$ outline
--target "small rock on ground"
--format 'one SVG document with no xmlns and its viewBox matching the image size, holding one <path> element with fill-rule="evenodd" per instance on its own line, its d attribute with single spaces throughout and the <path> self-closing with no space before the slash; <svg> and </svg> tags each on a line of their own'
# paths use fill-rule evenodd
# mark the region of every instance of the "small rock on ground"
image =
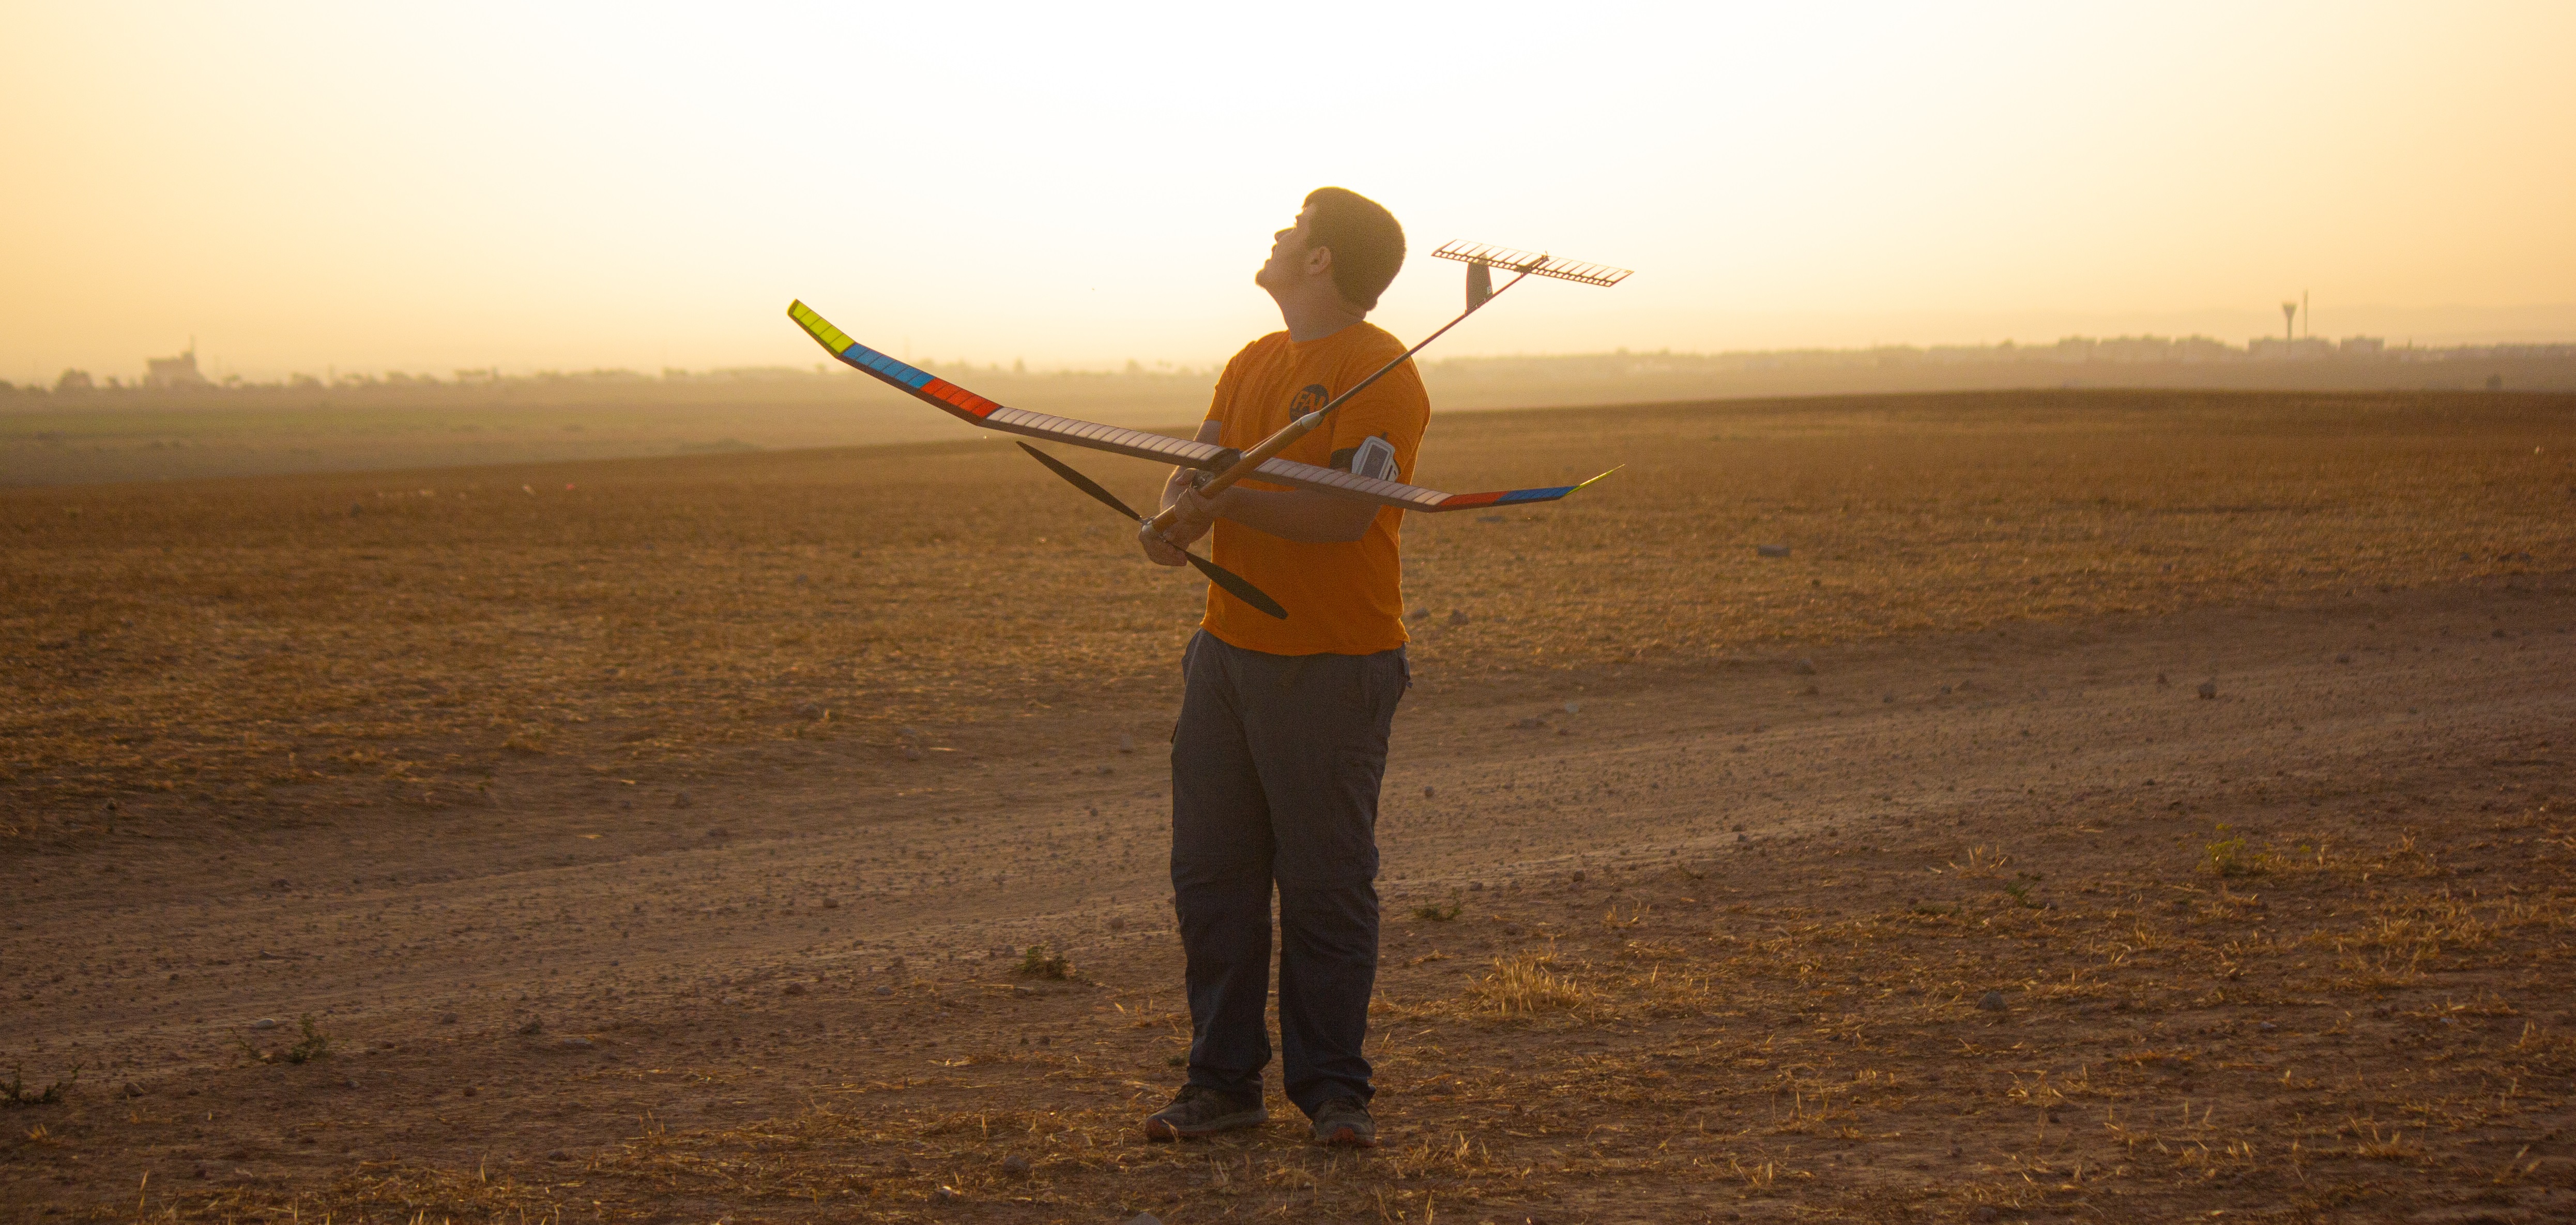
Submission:
<svg viewBox="0 0 2576 1225">
<path fill-rule="evenodd" d="M 1989 991 L 1978 1000 L 1977 1007 L 1981 1010 L 2002 1012 L 2008 1009 L 2003 994 L 1999 991 Z"/>
</svg>

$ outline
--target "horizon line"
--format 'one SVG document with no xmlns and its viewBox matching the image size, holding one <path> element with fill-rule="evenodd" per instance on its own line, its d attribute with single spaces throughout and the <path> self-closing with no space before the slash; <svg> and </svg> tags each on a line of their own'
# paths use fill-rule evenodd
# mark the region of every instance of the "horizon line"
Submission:
<svg viewBox="0 0 2576 1225">
<path fill-rule="evenodd" d="M 2109 336 L 2070 334 L 2047 342 L 1899 343 L 1711 350 L 1635 349 L 1477 354 L 1419 360 L 1426 370 L 1500 362 L 1572 362 L 1629 359 L 1704 362 L 1753 359 L 1918 356 L 1953 365 L 1990 361 L 2138 365 L 2247 362 L 2439 360 L 2455 356 L 2576 357 L 2576 335 L 2545 333 L 2547 339 L 2495 339 L 2431 345 L 2359 333 L 2339 338 L 2257 336 L 2238 346 L 2205 334 L 2140 333 Z M 0 392 L 49 395 L 62 391 L 235 389 L 306 390 L 482 385 L 509 382 L 751 382 L 832 377 L 852 373 L 822 362 L 807 365 L 779 363 L 645 369 L 623 366 L 556 368 L 452 367 L 444 374 L 397 369 L 342 372 L 334 362 L 321 377 L 295 370 L 263 379 L 197 370 L 194 347 L 169 357 L 142 358 L 147 374 L 130 382 L 118 375 L 96 376 L 79 367 L 67 367 L 51 381 L 19 383 L 0 378 Z M 926 370 L 949 370 L 981 378 L 1213 378 L 1224 366 L 1129 360 L 1119 367 L 1037 367 L 917 358 L 912 363 Z M 185 362 L 188 371 L 171 382 L 152 366 Z"/>
</svg>

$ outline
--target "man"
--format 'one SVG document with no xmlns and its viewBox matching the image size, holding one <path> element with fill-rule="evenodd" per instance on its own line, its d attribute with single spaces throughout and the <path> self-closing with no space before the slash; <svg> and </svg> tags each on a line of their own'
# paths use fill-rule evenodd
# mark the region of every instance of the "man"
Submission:
<svg viewBox="0 0 2576 1225">
<path fill-rule="evenodd" d="M 1271 1056 L 1266 1024 L 1274 882 L 1281 930 L 1278 999 L 1286 1092 L 1325 1144 L 1373 1148 L 1371 1067 L 1362 1050 L 1378 952 L 1376 809 L 1393 712 L 1408 683 L 1398 549 L 1399 511 L 1332 495 L 1242 482 L 1210 500 L 1187 469 L 1174 471 L 1161 501 L 1183 512 L 1167 535 L 1139 532 L 1146 555 L 1160 565 L 1183 565 L 1180 548 L 1213 529 L 1215 559 L 1278 600 L 1290 615 L 1274 620 L 1212 585 L 1202 626 L 1184 654 L 1185 694 L 1173 744 L 1174 817 L 1171 871 L 1184 944 L 1194 1032 L 1186 1087 L 1145 1125 L 1151 1139 L 1200 1136 L 1264 1123 L 1263 1071 Z M 1405 345 L 1363 319 L 1402 265 L 1402 228 L 1379 204 L 1330 186 L 1308 195 L 1293 227 L 1280 231 L 1255 281 L 1274 298 L 1287 329 L 1257 339 L 1228 362 L 1197 438 L 1244 450 L 1401 355 Z M 1411 364 L 1387 373 L 1281 457 L 1409 481 L 1429 404 Z"/>
</svg>

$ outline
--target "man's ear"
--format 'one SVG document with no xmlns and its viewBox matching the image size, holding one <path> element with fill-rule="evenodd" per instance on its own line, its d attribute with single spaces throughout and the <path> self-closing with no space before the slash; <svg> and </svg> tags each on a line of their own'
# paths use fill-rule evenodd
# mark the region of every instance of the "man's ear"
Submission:
<svg viewBox="0 0 2576 1225">
<path fill-rule="evenodd" d="M 1305 274 L 1310 277 L 1329 274 L 1332 262 L 1332 253 L 1330 247 L 1318 245 L 1308 250 L 1305 266 Z"/>
</svg>

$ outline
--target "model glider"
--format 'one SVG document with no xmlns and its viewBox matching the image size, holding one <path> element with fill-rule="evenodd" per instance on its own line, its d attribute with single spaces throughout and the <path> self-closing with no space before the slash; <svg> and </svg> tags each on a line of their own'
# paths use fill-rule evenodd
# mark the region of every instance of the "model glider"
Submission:
<svg viewBox="0 0 2576 1225">
<path fill-rule="evenodd" d="M 1557 501 L 1609 474 L 1565 486 L 1457 494 L 1277 458 L 1276 453 L 1319 426 L 1336 409 L 1523 278 L 1535 275 L 1602 286 L 1617 285 L 1630 271 L 1479 244 L 1450 243 L 1432 254 L 1467 264 L 1467 309 L 1421 342 L 1319 408 L 1301 416 L 1248 452 L 1213 444 L 1007 407 L 857 342 L 799 300 L 790 303 L 788 314 L 809 336 L 839 360 L 968 423 L 1005 432 L 1193 468 L 1209 474 L 1199 486 L 1210 497 L 1246 477 L 1413 511 L 1430 513 Z M 1119 512 L 1161 531 L 1170 526 L 1175 510 L 1147 519 L 1072 468 L 1021 444 L 1050 469 Z M 1188 559 L 1214 582 L 1272 616 L 1285 618 L 1285 611 L 1249 583 L 1192 554 Z M 1491 270 L 1498 268 L 1516 274 L 1499 289 L 1492 287 Z"/>
</svg>

